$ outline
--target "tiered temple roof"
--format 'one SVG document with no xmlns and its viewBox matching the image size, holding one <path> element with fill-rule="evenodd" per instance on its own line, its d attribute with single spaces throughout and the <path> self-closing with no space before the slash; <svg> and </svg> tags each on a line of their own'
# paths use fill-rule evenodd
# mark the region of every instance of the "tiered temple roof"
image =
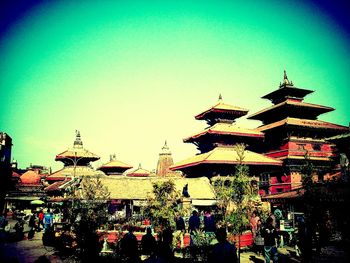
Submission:
<svg viewBox="0 0 350 263">
<path fill-rule="evenodd" d="M 274 105 L 249 116 L 248 119 L 255 119 L 263 122 L 263 124 L 255 130 L 265 133 L 265 145 L 262 150 L 268 156 L 283 160 L 286 167 L 300 167 L 305 160 L 305 154 L 308 153 L 308 158 L 318 166 L 328 166 L 334 156 L 334 145 L 324 140 L 324 138 L 344 133 L 348 130 L 348 127 L 328 122 L 322 121 L 317 119 L 319 115 L 333 111 L 333 108 L 325 106 L 303 102 L 305 96 L 313 92 L 313 91 L 296 87 L 289 80 L 285 71 L 284 72 L 283 82 L 278 89 L 262 97 L 271 101 Z"/>
<path fill-rule="evenodd" d="M 206 176 L 210 177 L 220 174 L 225 175 L 234 173 L 234 166 L 239 163 L 237 154 L 233 146 L 237 143 L 243 143 L 248 144 L 257 139 L 264 139 L 264 133 L 251 129 L 242 128 L 233 123 L 236 118 L 246 115 L 248 110 L 223 103 L 221 94 L 219 98 L 219 103 L 208 110 L 196 116 L 196 119 L 206 120 L 210 126 L 201 132 L 184 139 L 184 142 L 189 142 L 194 143 L 202 153 L 177 163 L 170 167 L 171 170 L 180 170 L 190 177 Z M 264 166 L 280 166 L 281 162 L 263 155 L 246 150 L 243 164 L 251 166 L 259 166 L 262 170 Z"/>
<path fill-rule="evenodd" d="M 277 90 L 262 97 L 263 98 L 271 100 L 274 105 L 270 107 L 248 116 L 248 119 L 253 119 L 262 121 L 263 125 L 257 128 L 258 131 L 270 132 L 276 128 L 285 127 L 289 127 L 294 131 L 306 129 L 311 132 L 310 137 L 330 136 L 343 133 L 347 130 L 347 127 L 322 121 L 316 120 L 319 115 L 335 110 L 333 108 L 320 105 L 302 102 L 305 96 L 313 92 L 313 91 L 305 89 L 301 89 L 294 86 L 292 82 L 288 80 L 286 72 L 285 70 L 283 82 Z"/>
</svg>

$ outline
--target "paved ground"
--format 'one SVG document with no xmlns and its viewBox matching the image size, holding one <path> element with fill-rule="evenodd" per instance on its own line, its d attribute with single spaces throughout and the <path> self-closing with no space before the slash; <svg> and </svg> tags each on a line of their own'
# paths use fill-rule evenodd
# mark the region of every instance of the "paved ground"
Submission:
<svg viewBox="0 0 350 263">
<path fill-rule="evenodd" d="M 47 247 L 43 246 L 42 241 L 42 232 L 40 232 L 35 234 L 34 238 L 31 240 L 23 240 L 18 242 L 14 242 L 4 243 L 0 244 L 0 262 L 11 262 L 30 263 L 34 262 L 41 256 L 45 256 L 52 262 L 61 263 L 62 261 L 58 256 L 54 255 L 55 250 L 51 247 Z"/>
<path fill-rule="evenodd" d="M 45 256 L 50 262 L 57 263 L 65 263 L 70 261 L 61 259 L 55 252 L 54 248 L 43 246 L 42 241 L 42 232 L 36 232 L 34 237 L 31 241 L 26 239 L 18 242 L 12 242 L 0 243 L 0 262 L 10 262 L 31 263 L 36 261 L 41 256 Z M 339 262 L 341 263 L 350 262 L 348 252 L 346 246 L 342 247 L 334 244 L 322 249 L 320 255 L 313 255 L 313 262 Z M 279 248 L 279 262 L 287 262 L 298 263 L 300 262 L 300 258 L 296 256 L 295 249 L 288 247 Z M 250 262 L 263 263 L 264 261 L 262 255 L 258 255 L 251 251 L 243 251 L 241 254 L 241 263 Z"/>
</svg>

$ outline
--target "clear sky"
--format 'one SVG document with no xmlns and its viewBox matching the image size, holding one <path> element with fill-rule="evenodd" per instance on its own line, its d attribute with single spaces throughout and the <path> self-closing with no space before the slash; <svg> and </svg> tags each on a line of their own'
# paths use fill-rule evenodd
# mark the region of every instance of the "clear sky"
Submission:
<svg viewBox="0 0 350 263">
<path fill-rule="evenodd" d="M 73 144 L 76 129 L 80 130 L 85 148 L 101 156 L 97 165 L 107 162 L 109 154 L 116 153 L 117 159 L 136 166 L 141 162 L 144 169 L 155 169 L 161 147 L 166 139 L 176 162 L 196 154 L 195 145 L 182 143 L 182 139 L 204 128 L 206 124 L 194 119 L 195 115 L 215 104 L 221 92 L 224 102 L 249 109 L 251 114 L 271 104 L 260 97 L 278 88 L 285 68 L 295 86 L 315 90 L 305 101 L 335 107 L 336 111 L 323 115 L 319 119 L 345 125 L 350 122 L 349 97 L 350 49 L 348 32 L 344 20 L 344 12 L 337 16 L 332 5 L 316 5 L 317 2 L 269 0 L 261 1 L 100 1 L 52 1 L 45 3 L 40 2 L 18 9 L 2 4 L 2 14 L 7 14 L 1 26 L 0 45 L 0 130 L 8 133 L 13 139 L 13 157 L 18 160 L 20 167 L 26 167 L 31 163 L 60 168 L 61 164 L 54 161 L 55 155 L 65 150 Z M 243 119 L 238 122 L 241 126 L 256 127 L 260 123 Z"/>
</svg>

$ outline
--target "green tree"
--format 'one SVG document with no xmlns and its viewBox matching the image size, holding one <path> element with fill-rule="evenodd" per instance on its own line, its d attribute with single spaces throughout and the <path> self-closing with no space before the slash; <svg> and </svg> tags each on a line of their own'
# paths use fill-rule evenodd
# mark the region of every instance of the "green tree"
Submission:
<svg viewBox="0 0 350 263">
<path fill-rule="evenodd" d="M 164 181 L 158 181 L 153 183 L 153 190 L 152 195 L 149 196 L 147 200 L 147 205 L 142 209 L 144 216 L 145 216 L 150 218 L 154 227 L 162 229 L 175 226 L 175 220 L 174 222 L 176 208 L 177 209 L 180 198 L 180 194 L 175 188 L 175 183 L 171 180 Z"/>
<path fill-rule="evenodd" d="M 73 231 L 76 237 L 78 247 L 80 250 L 80 258 L 83 262 L 87 262 L 92 259 L 97 258 L 99 250 L 98 241 L 98 237 L 96 232 L 99 227 L 107 222 L 107 204 L 110 194 L 107 187 L 103 185 L 99 177 L 90 177 L 86 176 L 79 182 L 81 183 L 72 187 L 68 198 L 70 201 L 71 208 L 69 210 L 69 218 L 73 227 Z"/>
<path fill-rule="evenodd" d="M 244 159 L 245 148 L 245 144 L 238 144 L 234 146 L 237 157 L 238 164 L 236 166 L 234 175 L 230 176 L 222 177 L 219 176 L 213 179 L 213 183 L 217 196 L 219 208 L 223 211 L 224 223 L 233 234 L 238 235 L 238 244 L 240 247 L 240 235 L 246 230 L 249 225 L 249 217 L 253 211 L 259 209 L 261 202 L 257 185 L 249 174 L 249 168 L 243 163 Z M 239 259 L 240 257 L 240 251 L 239 253 Z"/>
</svg>

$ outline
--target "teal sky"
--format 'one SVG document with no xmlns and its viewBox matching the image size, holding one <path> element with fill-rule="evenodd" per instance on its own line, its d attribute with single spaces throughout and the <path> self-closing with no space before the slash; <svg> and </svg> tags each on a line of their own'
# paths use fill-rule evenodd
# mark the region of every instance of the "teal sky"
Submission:
<svg viewBox="0 0 350 263">
<path fill-rule="evenodd" d="M 85 148 L 101 156 L 98 165 L 107 161 L 109 154 L 116 153 L 118 159 L 136 166 L 141 162 L 144 169 L 155 169 L 160 150 L 166 139 L 172 151 L 174 160 L 179 161 L 196 153 L 195 146 L 183 143 L 181 139 L 204 128 L 206 124 L 193 119 L 195 115 L 215 104 L 221 92 L 226 103 L 250 109 L 250 114 L 271 105 L 259 97 L 277 89 L 285 68 L 291 81 L 298 87 L 312 89 L 316 92 L 305 99 L 309 102 L 334 107 L 336 111 L 320 116 L 321 120 L 347 125 L 350 121 L 349 98 L 350 45 L 346 34 L 339 25 L 315 5 L 301 1 L 270 1 L 58 1 L 35 6 L 24 16 L 18 18 L 0 39 L 0 131 L 6 131 L 13 139 L 13 157 L 18 160 L 20 167 L 27 167 L 30 163 L 52 166 L 54 170 L 63 166 L 54 161 L 55 155 L 65 150 L 73 144 L 75 129 L 80 129 Z M 249 127 L 256 127 L 260 123 L 243 119 L 238 124 Z"/>
</svg>

